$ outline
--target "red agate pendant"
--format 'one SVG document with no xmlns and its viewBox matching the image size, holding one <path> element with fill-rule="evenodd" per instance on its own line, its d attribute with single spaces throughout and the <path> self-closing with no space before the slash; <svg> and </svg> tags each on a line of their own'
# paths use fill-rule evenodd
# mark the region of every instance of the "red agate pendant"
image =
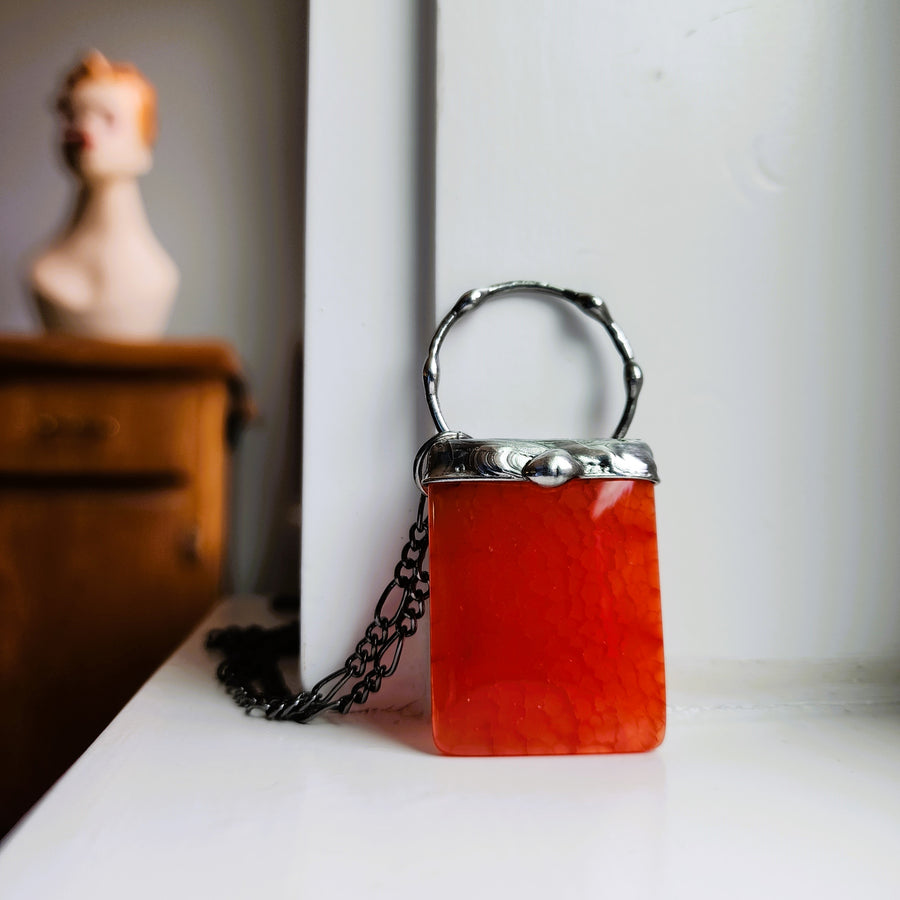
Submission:
<svg viewBox="0 0 900 900">
<path fill-rule="evenodd" d="M 425 368 L 426 394 L 439 434 L 424 446 L 416 462 L 417 481 L 428 494 L 431 586 L 431 678 L 433 734 L 438 750 L 451 755 L 517 755 L 649 751 L 661 742 L 665 729 L 665 682 L 654 495 L 657 471 L 648 445 L 623 438 L 633 415 L 642 376 L 624 336 L 601 299 L 532 282 L 513 282 L 465 294 L 437 329 Z M 605 326 L 625 362 L 626 408 L 612 439 L 592 441 L 477 440 L 447 428 L 437 398 L 438 352 L 445 333 L 458 317 L 497 295 L 527 291 L 545 293 L 568 300 Z"/>
</svg>

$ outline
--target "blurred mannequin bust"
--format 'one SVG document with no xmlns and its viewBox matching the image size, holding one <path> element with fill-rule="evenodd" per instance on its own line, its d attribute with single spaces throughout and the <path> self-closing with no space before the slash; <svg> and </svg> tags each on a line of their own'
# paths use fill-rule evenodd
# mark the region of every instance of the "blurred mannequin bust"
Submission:
<svg viewBox="0 0 900 900">
<path fill-rule="evenodd" d="M 155 236 L 147 219 L 137 179 L 152 168 L 152 145 L 156 135 L 156 101 L 154 87 L 131 65 L 110 62 L 95 50 L 69 73 L 57 105 L 64 122 L 63 155 L 81 185 L 73 214 L 63 231 L 32 260 L 29 283 L 47 331 L 103 338 L 146 339 L 160 337 L 166 326 L 180 280 L 177 268 Z"/>
</svg>

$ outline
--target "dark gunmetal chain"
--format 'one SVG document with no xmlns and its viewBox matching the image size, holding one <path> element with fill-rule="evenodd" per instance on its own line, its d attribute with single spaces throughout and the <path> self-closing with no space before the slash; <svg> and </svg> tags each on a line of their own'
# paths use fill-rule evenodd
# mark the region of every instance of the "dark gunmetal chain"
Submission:
<svg viewBox="0 0 900 900">
<path fill-rule="evenodd" d="M 296 622 L 273 629 L 232 626 L 210 632 L 206 643 L 207 649 L 221 651 L 226 657 L 217 668 L 217 676 L 238 705 L 251 714 L 258 714 L 272 720 L 290 720 L 303 723 L 330 709 L 345 714 L 354 706 L 365 703 L 397 669 L 405 639 L 415 634 L 429 597 L 429 574 L 424 568 L 428 545 L 427 497 L 421 495 L 416 516 L 391 580 L 382 592 L 376 605 L 373 620 L 343 666 L 319 681 L 311 690 L 292 695 L 277 665 L 280 657 L 296 655 L 299 649 L 299 636 Z"/>
</svg>

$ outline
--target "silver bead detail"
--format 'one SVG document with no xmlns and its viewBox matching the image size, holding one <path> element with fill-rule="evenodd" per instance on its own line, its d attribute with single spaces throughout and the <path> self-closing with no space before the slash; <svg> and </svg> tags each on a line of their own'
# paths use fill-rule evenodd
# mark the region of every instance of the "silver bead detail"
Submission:
<svg viewBox="0 0 900 900">
<path fill-rule="evenodd" d="M 556 448 L 534 457 L 522 468 L 522 475 L 528 480 L 542 487 L 557 487 L 582 474 L 582 465 L 564 449 Z"/>
</svg>

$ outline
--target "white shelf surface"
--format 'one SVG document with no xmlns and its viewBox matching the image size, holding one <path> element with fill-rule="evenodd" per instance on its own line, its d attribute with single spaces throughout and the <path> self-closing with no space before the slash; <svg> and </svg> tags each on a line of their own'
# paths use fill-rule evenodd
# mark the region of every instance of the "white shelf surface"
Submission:
<svg viewBox="0 0 900 900">
<path fill-rule="evenodd" d="M 900 707 L 895 689 L 862 684 L 807 684 L 798 676 L 796 702 L 779 693 L 791 666 L 759 668 L 749 680 L 703 667 L 675 672 L 668 735 L 661 749 L 644 755 L 523 758 L 455 759 L 438 756 L 432 747 L 427 720 L 381 711 L 301 726 L 271 723 L 239 714 L 213 677 L 216 660 L 202 648 L 209 627 L 264 619 L 263 601 L 248 597 L 226 601 L 163 667 L 0 847 L 0 895 L 4 898 L 300 898 L 404 898 L 621 896 L 630 898 L 899 897 L 900 884 Z M 737 684 L 750 685 L 760 702 L 734 699 Z"/>
</svg>

